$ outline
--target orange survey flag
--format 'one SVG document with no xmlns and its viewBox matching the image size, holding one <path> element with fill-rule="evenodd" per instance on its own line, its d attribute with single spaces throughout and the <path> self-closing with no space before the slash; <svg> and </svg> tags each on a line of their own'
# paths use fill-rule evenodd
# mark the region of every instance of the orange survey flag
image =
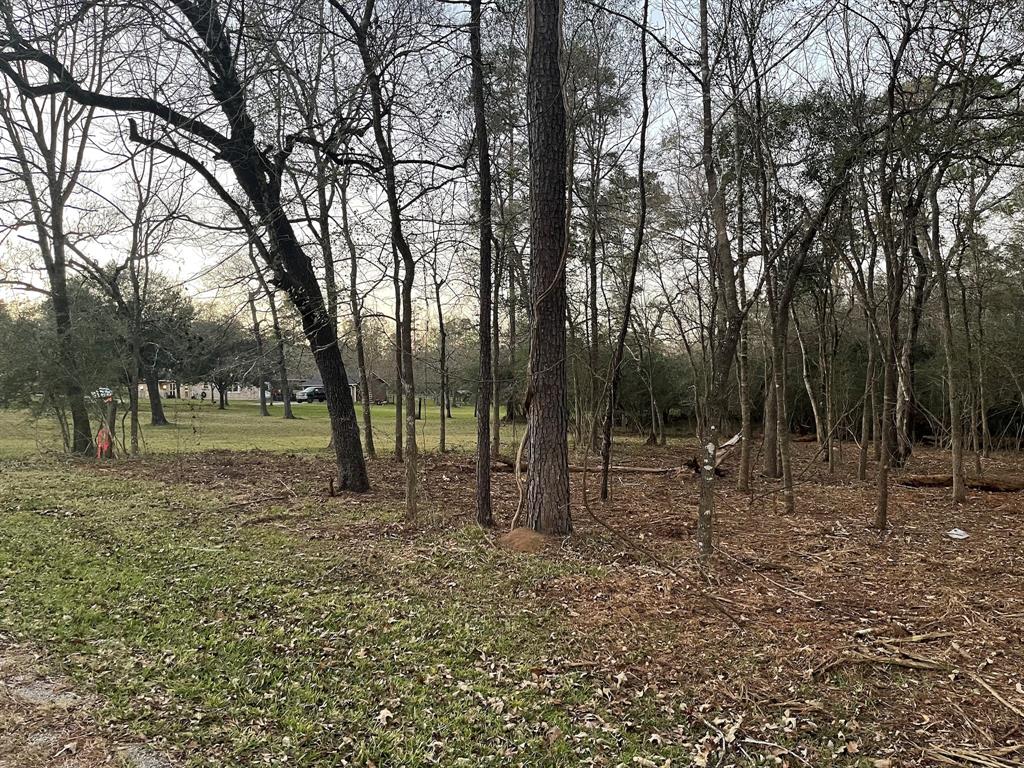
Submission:
<svg viewBox="0 0 1024 768">
<path fill-rule="evenodd" d="M 112 437 L 108 428 L 104 424 L 97 433 L 97 459 L 112 457 Z"/>
</svg>

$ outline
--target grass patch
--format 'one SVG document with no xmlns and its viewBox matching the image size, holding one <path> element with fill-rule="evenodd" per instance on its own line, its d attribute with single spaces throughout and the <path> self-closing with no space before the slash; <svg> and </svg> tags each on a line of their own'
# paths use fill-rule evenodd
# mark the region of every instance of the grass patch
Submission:
<svg viewBox="0 0 1024 768">
<path fill-rule="evenodd" d="M 280 403 L 270 407 L 271 417 L 260 417 L 258 403 L 247 401 L 231 402 L 226 410 L 219 410 L 213 403 L 187 400 L 165 400 L 166 417 L 173 423 L 164 427 L 148 426 L 147 401 L 142 401 L 143 413 L 142 448 L 147 453 L 195 452 L 214 449 L 292 451 L 325 451 L 330 441 L 329 423 L 326 405 L 321 403 L 294 404 L 295 420 L 284 420 Z M 34 454 L 42 450 L 62 451 L 59 433 L 52 418 L 35 419 L 26 411 L 0 409 L 0 458 L 17 458 Z M 470 449 L 475 445 L 475 415 L 472 407 L 452 408 L 452 417 L 447 423 L 446 441 L 449 448 Z M 378 451 L 386 453 L 392 451 L 394 440 L 394 405 L 371 407 L 374 438 Z M 416 425 L 421 450 L 436 450 L 439 443 L 439 408 L 424 401 L 423 417 Z M 98 427 L 99 414 L 94 414 L 94 428 Z"/>
<path fill-rule="evenodd" d="M 556 602 L 541 603 L 528 597 L 532 586 L 545 579 L 591 572 L 592 567 L 570 559 L 516 556 L 494 548 L 473 527 L 410 540 L 310 541 L 269 525 L 241 526 L 215 495 L 141 480 L 104 476 L 63 463 L 30 466 L 7 463 L 0 477 L 0 621 L 5 630 L 36 642 L 62 660 L 71 678 L 105 698 L 103 717 L 109 727 L 167 746 L 192 765 L 403 766 L 426 765 L 580 765 L 602 756 L 630 762 L 634 756 L 660 760 L 687 753 L 686 747 L 651 744 L 649 734 L 675 726 L 662 699 L 650 691 L 622 689 L 570 662 L 586 655 L 587 638 L 577 637 Z"/>
</svg>

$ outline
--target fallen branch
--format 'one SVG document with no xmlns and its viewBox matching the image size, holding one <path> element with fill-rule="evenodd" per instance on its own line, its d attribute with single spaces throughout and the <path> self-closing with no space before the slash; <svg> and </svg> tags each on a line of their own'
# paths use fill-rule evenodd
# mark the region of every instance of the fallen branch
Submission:
<svg viewBox="0 0 1024 768">
<path fill-rule="evenodd" d="M 1024 480 L 1004 478 L 975 478 L 965 478 L 966 486 L 974 490 L 1007 493 L 1012 493 L 1024 491 Z M 924 488 L 933 488 L 952 487 L 953 481 L 952 475 L 912 475 L 897 479 L 897 484 L 905 487 Z"/>
<path fill-rule="evenodd" d="M 949 666 L 940 662 L 917 656 L 910 658 L 895 655 L 891 656 L 875 655 L 859 650 L 852 650 L 819 665 L 812 672 L 812 678 L 820 679 L 827 673 L 846 664 L 873 664 L 894 666 L 922 670 L 948 670 Z"/>
<path fill-rule="evenodd" d="M 617 473 L 628 474 L 670 475 L 688 468 L 687 465 L 668 467 L 642 467 L 622 465 L 612 465 L 609 470 Z M 492 462 L 492 468 L 501 471 L 515 469 L 515 461 L 503 456 L 496 456 L 492 461 L 500 466 L 495 467 Z M 589 470 L 581 465 L 568 465 L 569 472 L 581 473 Z M 528 471 L 528 462 L 520 461 L 520 472 Z"/>
<path fill-rule="evenodd" d="M 1010 702 L 995 690 L 991 685 L 978 675 L 970 674 L 971 679 L 981 686 L 995 698 L 998 702 L 1002 704 L 1019 718 L 1024 721 L 1024 711 L 1019 707 Z"/>
<path fill-rule="evenodd" d="M 1004 758 L 1002 754 L 986 754 L 975 750 L 959 749 L 944 747 L 936 747 L 925 750 L 925 755 L 943 764 L 960 766 L 965 765 L 983 766 L 985 768 L 1020 768 L 1024 763 L 1018 760 Z M 1003 754 L 1013 754 L 1004 752 Z"/>
</svg>

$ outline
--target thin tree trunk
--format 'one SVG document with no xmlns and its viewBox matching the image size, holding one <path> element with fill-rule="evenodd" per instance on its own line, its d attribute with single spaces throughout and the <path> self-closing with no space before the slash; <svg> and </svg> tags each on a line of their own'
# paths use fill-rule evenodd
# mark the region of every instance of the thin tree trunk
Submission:
<svg viewBox="0 0 1024 768">
<path fill-rule="evenodd" d="M 142 366 L 139 340 L 136 334 L 131 345 L 131 360 L 128 375 L 130 438 L 130 445 L 129 449 L 132 456 L 137 456 L 140 451 L 139 391 L 139 373 Z"/>
<path fill-rule="evenodd" d="M 639 204 L 638 217 L 635 230 L 621 324 L 619 328 L 610 366 L 609 387 L 602 431 L 601 456 L 602 461 L 600 497 L 603 502 L 609 498 L 609 472 L 611 456 L 612 429 L 621 378 L 621 364 L 630 320 L 637 273 L 644 242 L 644 235 L 647 213 L 647 202 L 645 171 L 646 143 L 649 114 L 647 36 L 645 32 L 648 12 L 648 1 L 644 0 L 641 33 L 641 119 L 637 171 Z"/>
<path fill-rule="evenodd" d="M 499 292 L 500 294 L 500 280 L 495 280 L 491 305 L 492 313 L 491 323 L 492 343 L 492 395 L 490 401 L 492 413 L 487 414 L 491 421 L 491 452 L 492 458 L 496 458 L 500 455 L 501 435 L 500 401 L 501 397 L 501 382 L 498 376 L 500 357 Z M 510 379 L 514 379 L 515 374 L 513 368 L 510 375 Z M 513 348 L 515 344 L 510 344 L 510 356 Z M 512 280 L 511 269 L 506 265 Z"/>
<path fill-rule="evenodd" d="M 871 403 L 872 395 L 875 385 L 875 346 L 870 324 L 867 329 L 866 343 L 867 347 L 867 363 L 862 401 L 860 438 L 857 475 L 858 480 L 866 481 L 869 444 L 872 440 L 872 427 L 873 417 Z"/>
<path fill-rule="evenodd" d="M 751 470 L 753 439 L 752 410 L 750 398 L 749 367 L 749 342 L 746 322 L 744 322 L 739 344 L 737 358 L 737 372 L 741 418 L 741 438 L 737 479 L 737 490 L 744 492 L 749 491 Z"/>
<path fill-rule="evenodd" d="M 368 455 L 372 458 L 376 458 L 376 453 L 373 435 L 370 401 L 369 372 L 366 365 L 362 308 L 358 288 L 358 255 L 349 221 L 348 208 L 348 195 L 349 173 L 344 174 L 340 191 L 341 197 L 342 233 L 349 253 L 350 265 L 349 298 L 355 341 L 357 362 L 360 379 L 360 389 L 364 445 Z"/>
<path fill-rule="evenodd" d="M 708 0 L 699 0 L 700 47 L 699 58 L 701 94 L 701 161 L 706 184 L 714 236 L 713 250 L 709 255 L 710 266 L 716 282 L 716 315 L 710 320 L 715 327 L 711 365 L 712 373 L 705 416 L 702 420 L 701 443 L 704 447 L 698 508 L 697 541 L 701 557 L 708 557 L 713 549 L 715 502 L 715 460 L 719 439 L 719 428 L 728 411 L 728 387 L 731 366 L 735 358 L 742 320 L 736 292 L 736 276 L 728 229 L 728 215 L 724 193 L 721 188 L 715 156 L 711 60 L 709 45 L 709 23 Z"/>
<path fill-rule="evenodd" d="M 447 349 L 447 337 L 441 300 L 441 282 L 437 282 L 435 268 L 435 295 L 439 325 L 439 367 L 440 385 L 439 418 L 439 453 L 447 453 L 446 440 L 446 424 L 448 392 Z"/>
<path fill-rule="evenodd" d="M 285 351 L 285 341 L 280 322 L 274 293 L 264 281 L 263 286 L 268 302 L 271 314 L 272 327 L 275 339 L 276 363 L 281 384 L 284 419 L 295 419 L 292 407 L 292 395 L 288 380 L 287 363 Z"/>
<path fill-rule="evenodd" d="M 517 341 L 517 306 L 518 295 L 514 273 L 509 268 L 508 320 L 509 369 L 510 373 L 506 395 L 506 415 L 505 420 L 510 424 L 514 424 L 519 412 L 518 393 L 516 373 L 517 359 L 516 355 Z M 513 436 L 516 431 L 513 426 Z"/>
<path fill-rule="evenodd" d="M 889 319 L 886 338 L 884 344 L 885 358 L 884 362 L 880 455 L 878 462 L 877 481 L 878 495 L 875 514 L 875 527 L 884 532 L 888 526 L 888 505 L 889 489 L 888 482 L 897 440 L 895 418 L 895 411 L 897 392 L 897 354 L 896 347 L 899 323 L 899 292 L 891 284 L 888 288 L 888 311 Z"/>
<path fill-rule="evenodd" d="M 324 276 L 327 311 L 336 334 L 338 333 L 339 301 L 333 249 L 330 227 L 331 222 L 330 215 L 331 204 L 328 198 L 327 189 L 330 183 L 324 157 L 319 149 L 313 148 L 313 158 L 316 170 L 318 231 L 317 235 L 324 264 Z"/>
<path fill-rule="evenodd" d="M 945 357 L 951 441 L 952 499 L 954 504 L 963 503 L 966 499 L 962 405 L 957 381 L 958 363 L 955 346 L 948 281 L 947 268 L 940 250 L 941 239 L 940 230 L 940 213 L 938 197 L 938 179 L 930 189 L 931 215 L 930 249 L 939 290 L 940 308 L 940 335 Z"/>
<path fill-rule="evenodd" d="M 790 433 L 788 417 L 786 381 L 787 377 L 786 322 L 784 318 L 779 320 L 773 330 L 772 345 L 773 359 L 772 364 L 775 395 L 778 440 L 785 509 L 788 514 L 795 513 L 795 500 L 793 482 Z"/>
<path fill-rule="evenodd" d="M 764 413 L 763 418 L 763 448 L 762 471 L 765 477 L 771 479 L 778 479 L 780 476 L 778 458 L 778 421 L 776 391 L 774 380 L 774 373 L 769 354 L 766 373 Z"/>
<path fill-rule="evenodd" d="M 404 388 L 402 341 L 402 296 L 399 269 L 398 254 L 392 243 L 394 262 L 393 283 L 395 299 L 394 305 L 396 318 L 395 323 L 395 433 L 394 452 L 395 462 L 403 463 Z"/>
<path fill-rule="evenodd" d="M 262 334 L 256 311 L 254 297 L 250 294 L 249 302 L 257 355 L 257 361 L 256 372 L 258 380 L 259 392 L 260 417 L 269 417 L 270 415 L 267 404 L 265 381 L 265 373 L 263 369 L 263 358 L 264 354 Z"/>
<path fill-rule="evenodd" d="M 814 389 L 809 370 L 807 351 L 802 334 L 799 320 L 794 309 L 793 316 L 796 333 L 801 353 L 801 361 L 802 377 L 805 388 L 812 410 L 815 422 L 816 440 L 819 448 L 823 448 L 826 441 L 826 435 L 818 396 Z M 819 333 L 823 331 L 819 328 Z"/>
</svg>

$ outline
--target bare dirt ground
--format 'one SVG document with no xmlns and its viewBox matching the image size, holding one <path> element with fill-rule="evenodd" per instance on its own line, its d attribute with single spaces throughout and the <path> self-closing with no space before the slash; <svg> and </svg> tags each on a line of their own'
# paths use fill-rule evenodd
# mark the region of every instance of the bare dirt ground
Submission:
<svg viewBox="0 0 1024 768">
<path fill-rule="evenodd" d="M 0 768 L 97 768 L 101 766 L 121 766 L 125 768 L 172 768 L 172 763 L 158 752 L 142 745 L 117 743 L 97 727 L 96 711 L 100 704 L 95 698 L 77 693 L 67 680 L 55 672 L 39 654 L 0 635 Z"/>
<path fill-rule="evenodd" d="M 954 508 L 947 488 L 902 488 L 896 475 L 891 494 L 891 528 L 883 536 L 871 528 L 875 483 L 855 480 L 856 447 L 847 445 L 833 475 L 817 456 L 814 444 L 797 443 L 796 448 L 797 512 L 787 516 L 777 484 L 757 477 L 751 493 L 737 493 L 733 476 L 721 478 L 718 510 L 718 551 L 709 569 L 700 570 L 693 554 L 697 483 L 691 471 L 661 475 L 615 474 L 610 503 L 596 502 L 597 477 L 572 474 L 575 534 L 550 556 L 581 557 L 603 566 L 603 578 L 557 579 L 524 587 L 522 599 L 558 602 L 594 649 L 593 663 L 619 669 L 630 658 L 629 684 L 685 693 L 693 714 L 726 739 L 740 720 L 750 744 L 793 742 L 804 732 L 832 741 L 836 754 L 863 755 L 868 766 L 969 765 L 1003 768 L 1024 764 L 1024 494 L 969 491 L 967 503 Z M 426 530 L 472 524 L 474 469 L 471 455 L 425 456 L 424 521 L 412 528 L 400 521 L 404 469 L 384 458 L 372 463 L 372 493 L 328 498 L 328 459 L 284 454 L 226 452 L 185 455 L 113 466 L 96 471 L 123 472 L 222 491 L 231 499 L 230 512 L 251 523 L 274 522 L 310 537 L 352 541 L 369 537 L 416 537 Z M 690 457 L 692 448 L 625 445 L 617 451 L 616 464 L 675 467 Z M 512 473 L 494 473 L 498 525 L 507 528 L 519 496 Z M 320 510 L 373 505 L 396 512 L 358 522 L 298 511 L 312 500 Z M 1024 478 L 1024 456 L 1001 453 L 984 462 L 987 477 Z M 946 453 L 920 448 L 903 474 L 948 472 Z M 959 541 L 947 536 L 954 527 L 969 533 Z M 801 764 L 782 749 L 780 762 Z M 591 502 L 583 505 L 583 482 Z"/>
</svg>

